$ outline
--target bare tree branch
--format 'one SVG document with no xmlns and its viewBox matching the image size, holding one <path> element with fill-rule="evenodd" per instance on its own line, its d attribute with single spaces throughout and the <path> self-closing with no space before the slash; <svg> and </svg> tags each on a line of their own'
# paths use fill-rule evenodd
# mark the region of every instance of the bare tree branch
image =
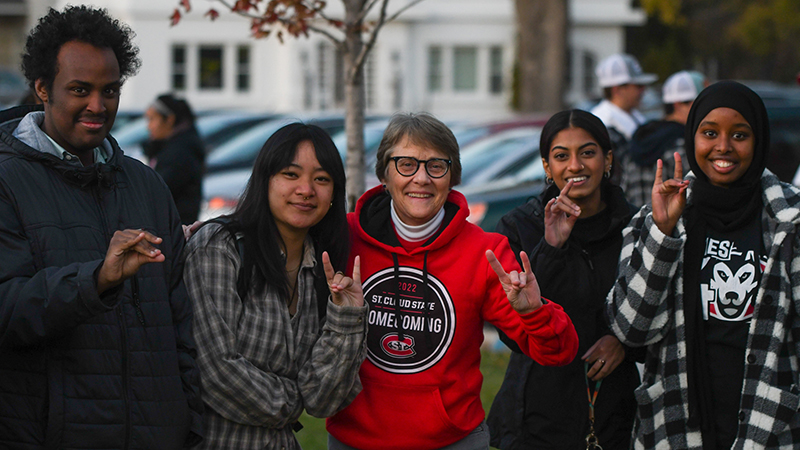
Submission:
<svg viewBox="0 0 800 450">
<path fill-rule="evenodd" d="M 375 27 L 372 31 L 369 38 L 365 44 L 364 44 L 351 69 L 351 79 L 363 68 L 366 58 L 375 44 L 379 32 L 385 22 L 387 13 L 388 4 L 388 0 L 381 0 L 382 2 L 380 16 L 378 21 Z M 351 26 L 358 24 L 347 24 Z"/>
<path fill-rule="evenodd" d="M 359 23 L 364 21 L 367 15 L 371 10 L 380 0 L 368 0 L 369 2 L 363 9 L 362 11 L 357 18 L 356 22 Z"/>
<path fill-rule="evenodd" d="M 423 1 L 424 0 L 414 0 L 409 3 L 397 11 L 384 22 L 386 23 L 390 22 L 394 20 L 405 11 L 415 5 Z"/>
<path fill-rule="evenodd" d="M 344 39 L 340 39 L 338 38 L 328 31 L 322 28 L 312 25 L 308 25 L 308 29 L 324 36 L 334 43 L 338 47 L 344 45 Z"/>
</svg>

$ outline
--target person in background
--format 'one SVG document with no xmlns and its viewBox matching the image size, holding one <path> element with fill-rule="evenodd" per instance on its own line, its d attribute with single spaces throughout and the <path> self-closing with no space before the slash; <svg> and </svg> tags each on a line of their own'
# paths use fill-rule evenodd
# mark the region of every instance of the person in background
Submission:
<svg viewBox="0 0 800 450">
<path fill-rule="evenodd" d="M 0 447 L 13 450 L 58 449 L 181 449 L 199 444 L 203 435 L 203 412 L 192 327 L 192 312 L 182 279 L 184 239 L 179 217 L 167 188 L 152 169 L 125 155 L 108 133 L 114 123 L 123 82 L 137 71 L 140 64 L 131 29 L 102 10 L 84 6 L 68 6 L 62 11 L 50 9 L 28 36 L 22 60 L 23 72 L 44 106 L 23 106 L 0 112 L 0 375 Z"/>
<path fill-rule="evenodd" d="M 613 159 L 610 139 L 604 125 L 596 116 L 581 110 L 561 111 L 551 117 L 542 130 L 540 148 L 548 183 L 541 195 L 514 209 L 500 220 L 496 231 L 508 237 L 513 254 L 528 253 L 543 296 L 560 305 L 572 320 L 579 338 L 579 357 L 564 367 L 546 367 L 523 354 L 517 344 L 502 332 L 499 338 L 513 350 L 503 384 L 493 402 L 488 420 L 493 446 L 504 450 L 519 449 L 564 450 L 585 448 L 590 430 L 590 408 L 594 409 L 595 419 L 593 428 L 598 444 L 606 449 L 625 449 L 629 447 L 636 405 L 633 393 L 640 381 L 633 354 L 611 333 L 604 315 L 605 298 L 616 278 L 616 267 L 622 244 L 622 231 L 637 209 L 627 202 L 621 189 L 610 182 L 608 177 Z M 598 395 L 592 400 L 587 397 L 587 385 Z"/>
<path fill-rule="evenodd" d="M 365 356 L 366 312 L 359 276 L 359 258 L 355 257 L 352 279 L 334 270 L 347 264 L 348 244 L 345 204 L 345 173 L 339 153 L 327 133 L 316 126 L 293 123 L 279 129 L 265 143 L 256 160 L 250 180 L 235 211 L 221 220 L 208 222 L 188 242 L 184 276 L 195 310 L 195 330 L 206 412 L 206 437 L 202 449 L 299 449 L 292 429 L 299 429 L 297 420 L 304 410 L 315 417 L 327 417 L 349 404 L 362 388 L 357 372 Z"/>
<path fill-rule="evenodd" d="M 144 146 L 144 154 L 150 158 L 150 164 L 163 179 L 169 188 L 180 215 L 182 224 L 188 225 L 196 221 L 198 217 L 202 198 L 202 179 L 204 171 L 205 147 L 195 127 L 195 117 L 188 103 L 184 100 L 165 94 L 158 97 L 145 111 L 150 139 Z"/>
<path fill-rule="evenodd" d="M 657 75 L 648 73 L 644 73 L 638 61 L 632 56 L 628 54 L 614 54 L 601 61 L 596 68 L 595 73 L 597 77 L 599 86 L 603 89 L 603 100 L 592 109 L 591 113 L 600 118 L 608 129 L 613 143 L 619 145 L 630 140 L 638 127 L 645 123 L 645 118 L 638 109 L 646 86 L 657 80 Z"/>
<path fill-rule="evenodd" d="M 662 160 L 664 173 L 674 173 L 672 154 L 678 152 L 681 156 L 684 172 L 689 171 L 684 149 L 684 141 L 685 125 L 690 108 L 695 98 L 709 83 L 703 74 L 693 71 L 680 71 L 670 76 L 665 82 L 662 88 L 662 99 L 665 114 L 663 119 L 649 122 L 638 128 L 630 141 L 623 166 L 624 176 L 621 186 L 627 198 L 633 205 L 640 207 L 649 202 L 652 189 L 652 181 L 655 177 L 656 163 L 658 159 Z"/>
<path fill-rule="evenodd" d="M 458 144 L 450 128 L 429 114 L 395 114 L 387 127 L 377 153 L 376 174 L 383 184 L 368 191 L 357 201 L 355 213 L 347 215 L 352 240 L 350 270 L 357 264 L 352 255 L 361 255 L 364 297 L 370 307 L 366 360 L 359 371 L 364 388 L 351 405 L 327 420 L 329 449 L 489 449 L 489 436 L 480 399 L 482 377 L 479 370 L 484 320 L 495 325 L 518 344 L 522 351 L 543 365 L 565 365 L 575 357 L 578 343 L 573 325 L 558 303 L 543 300 L 526 255 L 521 254 L 521 272 L 505 237 L 487 232 L 467 222 L 468 208 L 464 196 L 453 189 L 460 181 L 461 169 Z"/>
<path fill-rule="evenodd" d="M 796 449 L 800 432 L 798 369 L 800 365 L 800 237 L 800 189 L 782 182 L 765 167 L 771 137 L 766 109 L 760 97 L 744 85 L 731 81 L 720 81 L 704 89 L 693 102 L 686 124 L 685 149 L 691 172 L 684 180 L 680 161 L 676 161 L 673 178 L 662 180 L 663 164 L 659 160 L 650 204 L 642 207 L 625 230 L 617 282 L 608 297 L 607 312 L 615 335 L 626 345 L 647 347 L 643 381 L 636 393 L 639 408 L 634 430 L 635 448 L 728 449 L 758 448 Z"/>
</svg>

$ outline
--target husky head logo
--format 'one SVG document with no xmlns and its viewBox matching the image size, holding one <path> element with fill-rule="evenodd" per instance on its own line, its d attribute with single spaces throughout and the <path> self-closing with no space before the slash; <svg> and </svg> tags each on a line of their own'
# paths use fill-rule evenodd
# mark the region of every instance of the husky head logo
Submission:
<svg viewBox="0 0 800 450">
<path fill-rule="evenodd" d="M 715 295 L 715 302 L 717 305 L 719 313 L 725 318 L 730 319 L 735 319 L 741 316 L 750 302 L 748 301 L 755 291 L 757 284 L 756 279 L 756 267 L 752 264 L 744 264 L 734 275 L 726 264 L 722 262 L 718 262 L 714 267 L 713 271 L 713 275 L 709 285 L 710 289 L 714 291 Z"/>
</svg>

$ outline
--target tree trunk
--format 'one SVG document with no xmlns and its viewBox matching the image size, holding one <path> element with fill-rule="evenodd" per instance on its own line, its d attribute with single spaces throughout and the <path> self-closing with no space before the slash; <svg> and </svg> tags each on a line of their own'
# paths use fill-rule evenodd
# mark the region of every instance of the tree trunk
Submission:
<svg viewBox="0 0 800 450">
<path fill-rule="evenodd" d="M 345 129 L 347 137 L 346 167 L 347 179 L 347 203 L 349 211 L 354 211 L 357 199 L 365 192 L 364 152 L 365 94 L 363 65 L 359 68 L 355 68 L 356 60 L 364 45 L 361 30 L 361 23 L 356 23 L 358 17 L 364 6 L 364 0 L 343 0 L 345 7 L 345 13 L 346 33 L 344 45 L 345 95 Z"/>
<path fill-rule="evenodd" d="M 567 41 L 569 0 L 515 0 L 515 4 L 518 36 L 517 51 L 519 66 L 519 109 L 524 112 L 546 111 L 555 112 L 564 109 L 563 97 L 565 89 L 568 49 Z"/>
</svg>

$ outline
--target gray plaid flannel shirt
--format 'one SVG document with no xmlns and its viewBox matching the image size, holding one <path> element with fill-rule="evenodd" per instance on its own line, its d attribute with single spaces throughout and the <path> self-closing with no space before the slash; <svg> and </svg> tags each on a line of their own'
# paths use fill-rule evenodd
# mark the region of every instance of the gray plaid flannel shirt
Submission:
<svg viewBox="0 0 800 450">
<path fill-rule="evenodd" d="M 702 449 L 700 429 L 688 426 L 685 320 L 683 305 L 683 259 L 686 236 L 682 218 L 671 236 L 662 234 L 653 221 L 650 205 L 642 208 L 623 232 L 624 240 L 620 260 L 618 281 L 608 296 L 607 311 L 613 331 L 622 342 L 631 346 L 648 346 L 642 385 L 635 392 L 639 407 L 634 429 L 635 449 Z M 797 228 L 800 223 L 800 190 L 781 181 L 766 170 L 761 181 L 763 191 L 762 238 L 769 257 L 757 294 L 754 316 L 750 326 L 745 361 L 745 376 L 740 404 L 738 434 L 732 449 L 795 449 L 800 445 L 800 393 L 798 375 L 800 364 L 800 321 L 796 312 L 800 309 L 800 239 Z"/>
<path fill-rule="evenodd" d="M 241 263 L 234 240 L 226 231 L 214 234 L 220 225 L 211 223 L 201 228 L 188 243 L 184 278 L 194 309 L 194 333 L 198 350 L 197 362 L 202 378 L 202 397 L 207 407 L 205 413 L 206 437 L 198 449 L 299 449 L 291 427 L 304 410 L 314 417 L 328 417 L 348 405 L 362 389 L 358 372 L 366 354 L 366 307 L 339 307 L 329 301 L 324 326 L 319 323 L 313 283 L 314 251 L 310 238 L 306 242 L 298 283 L 298 311 L 290 317 L 285 301 L 272 292 L 250 290 L 244 299 L 239 298 L 236 287 L 237 276 Z"/>
</svg>

